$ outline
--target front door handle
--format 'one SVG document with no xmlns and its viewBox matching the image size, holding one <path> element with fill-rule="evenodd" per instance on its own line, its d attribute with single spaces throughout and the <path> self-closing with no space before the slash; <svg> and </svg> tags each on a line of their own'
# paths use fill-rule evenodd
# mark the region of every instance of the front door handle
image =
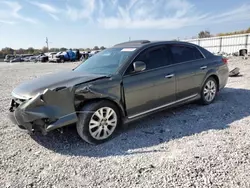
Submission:
<svg viewBox="0 0 250 188">
<path fill-rule="evenodd" d="M 201 70 L 203 70 L 207 68 L 207 66 L 204 66 L 200 67 Z"/>
<path fill-rule="evenodd" d="M 166 75 L 165 78 L 171 78 L 175 75 L 173 74 L 168 74 L 170 75 Z"/>
</svg>

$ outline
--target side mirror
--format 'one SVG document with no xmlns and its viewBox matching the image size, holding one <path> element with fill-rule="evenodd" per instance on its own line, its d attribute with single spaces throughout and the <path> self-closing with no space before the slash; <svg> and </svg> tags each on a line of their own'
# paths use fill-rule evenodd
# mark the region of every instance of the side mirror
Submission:
<svg viewBox="0 0 250 188">
<path fill-rule="evenodd" d="M 137 61 L 133 63 L 134 71 L 135 72 L 140 72 L 145 70 L 146 68 L 146 64 L 144 62 L 140 61 Z"/>
</svg>

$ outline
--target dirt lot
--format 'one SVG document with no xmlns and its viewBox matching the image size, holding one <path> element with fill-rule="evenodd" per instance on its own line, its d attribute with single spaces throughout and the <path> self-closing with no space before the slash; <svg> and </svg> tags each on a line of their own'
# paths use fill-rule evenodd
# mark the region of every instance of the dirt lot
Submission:
<svg viewBox="0 0 250 188">
<path fill-rule="evenodd" d="M 239 58 L 234 58 L 229 61 L 230 70 L 236 66 L 240 67 L 242 76 L 229 79 L 228 85 L 219 95 L 216 101 L 208 106 L 201 106 L 197 104 L 192 104 L 155 114 L 132 124 L 114 139 L 104 144 L 96 146 L 88 145 L 80 139 L 73 127 L 69 128 L 62 134 L 56 131 L 45 137 L 40 135 L 32 137 L 19 129 L 8 120 L 6 116 L 11 98 L 10 94 L 13 88 L 23 81 L 55 71 L 76 67 L 76 63 L 59 64 L 23 63 L 12 64 L 0 63 L 0 187 L 96 187 L 139 187 L 143 188 L 150 187 L 224 187 L 241 188 L 250 187 L 250 60 L 243 60 Z"/>
</svg>

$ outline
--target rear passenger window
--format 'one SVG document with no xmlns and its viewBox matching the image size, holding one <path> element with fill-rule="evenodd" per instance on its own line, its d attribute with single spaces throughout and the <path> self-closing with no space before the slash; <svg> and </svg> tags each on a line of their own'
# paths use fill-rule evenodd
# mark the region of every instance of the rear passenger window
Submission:
<svg viewBox="0 0 250 188">
<path fill-rule="evenodd" d="M 172 54 L 173 59 L 175 63 L 179 63 L 184 62 L 196 60 L 204 58 L 202 54 L 201 54 L 199 50 L 194 47 L 192 47 L 181 45 L 172 45 L 170 48 L 170 50 Z"/>
</svg>

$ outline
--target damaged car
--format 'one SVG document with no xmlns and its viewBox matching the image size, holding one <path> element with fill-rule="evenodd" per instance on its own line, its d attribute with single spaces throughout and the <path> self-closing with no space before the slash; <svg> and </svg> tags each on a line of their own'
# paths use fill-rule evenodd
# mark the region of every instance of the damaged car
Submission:
<svg viewBox="0 0 250 188">
<path fill-rule="evenodd" d="M 203 104 L 208 105 L 214 101 L 218 92 L 225 87 L 227 82 L 229 73 L 226 59 L 221 56 L 214 55 L 200 46 L 184 42 L 172 41 L 163 41 L 153 42 L 146 40 L 141 41 L 131 41 L 118 44 L 110 48 L 103 50 L 71 70 L 46 75 L 24 83 L 16 87 L 12 92 L 12 98 L 9 110 L 9 118 L 22 129 L 26 129 L 31 133 L 39 131 L 45 134 L 53 130 L 60 129 L 66 126 L 74 124 L 80 137 L 87 142 L 93 144 L 100 144 L 112 138 L 120 126 L 158 111 L 193 101 L 199 100 Z"/>
</svg>

